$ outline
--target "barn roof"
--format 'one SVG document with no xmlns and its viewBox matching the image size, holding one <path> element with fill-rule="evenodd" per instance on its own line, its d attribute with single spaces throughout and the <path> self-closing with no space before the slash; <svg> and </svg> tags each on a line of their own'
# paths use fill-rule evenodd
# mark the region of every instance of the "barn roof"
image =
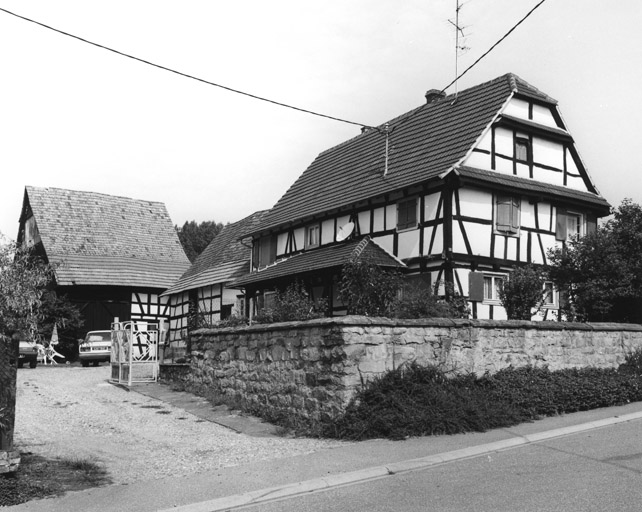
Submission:
<svg viewBox="0 0 642 512">
<path fill-rule="evenodd" d="M 105 285 L 168 288 L 189 266 L 189 261 L 184 252 L 166 208 L 163 203 L 104 194 L 47 187 L 26 186 L 21 225 L 32 212 L 48 262 L 55 266 L 56 281 L 58 285 Z"/>
<path fill-rule="evenodd" d="M 459 92 L 457 96 L 453 95 L 436 99 L 404 114 L 375 129 L 371 129 L 349 140 L 321 153 L 285 193 L 265 217 L 252 235 L 343 208 L 440 177 L 458 165 L 484 132 L 498 116 L 505 103 L 514 96 L 525 98 L 546 105 L 555 106 L 558 102 L 516 75 L 509 73 L 498 78 Z M 549 129 L 558 135 L 573 140 L 565 130 Z M 598 194 L 589 193 L 585 195 L 598 198 Z M 386 169 L 386 139 L 388 147 Z"/>
<path fill-rule="evenodd" d="M 266 211 L 259 211 L 237 222 L 226 225 L 207 247 L 196 259 L 192 265 L 171 288 L 166 291 L 164 295 L 179 293 L 188 290 L 210 285 L 229 282 L 243 275 L 249 271 L 251 251 L 251 239 L 246 242 L 238 238 L 246 231 L 250 230 L 265 215 Z"/>
</svg>

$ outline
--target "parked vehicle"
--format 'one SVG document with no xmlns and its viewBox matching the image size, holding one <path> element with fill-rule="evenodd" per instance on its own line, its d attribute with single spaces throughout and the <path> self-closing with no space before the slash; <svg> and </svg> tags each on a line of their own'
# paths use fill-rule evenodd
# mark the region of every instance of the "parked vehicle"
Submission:
<svg viewBox="0 0 642 512">
<path fill-rule="evenodd" d="M 19 341 L 19 346 L 18 367 L 22 368 L 25 363 L 28 363 L 30 368 L 36 368 L 38 361 L 38 349 L 35 343 L 27 341 Z"/>
<path fill-rule="evenodd" d="M 96 367 L 101 362 L 110 362 L 111 350 L 111 330 L 93 331 L 88 332 L 83 340 L 79 340 L 79 359 L 83 367 L 88 367 L 91 362 Z"/>
</svg>

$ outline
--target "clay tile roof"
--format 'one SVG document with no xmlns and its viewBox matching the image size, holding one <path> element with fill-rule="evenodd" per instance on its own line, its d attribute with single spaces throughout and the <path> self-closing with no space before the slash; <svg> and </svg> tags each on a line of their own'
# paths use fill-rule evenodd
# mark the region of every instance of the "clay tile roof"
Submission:
<svg viewBox="0 0 642 512">
<path fill-rule="evenodd" d="M 242 276 L 249 271 L 251 251 L 251 240 L 244 241 L 239 239 L 245 231 L 253 229 L 254 225 L 265 215 L 266 211 L 259 211 L 237 222 L 226 225 L 207 247 L 196 259 L 191 266 L 172 287 L 167 290 L 163 295 L 179 293 L 184 291 L 214 284 L 225 283 Z"/>
<path fill-rule="evenodd" d="M 545 103 L 556 104 L 556 101 L 512 73 L 459 92 L 456 101 L 452 95 L 421 106 L 390 121 L 388 172 L 384 177 L 385 137 L 382 124 L 378 130 L 371 130 L 321 153 L 286 192 L 265 217 L 257 229 L 262 231 L 329 211 L 435 178 L 449 170 L 466 154 L 512 94 L 527 96 Z"/>
<path fill-rule="evenodd" d="M 351 259 L 367 259 L 382 267 L 393 268 L 407 268 L 404 263 L 392 255 L 368 237 L 364 238 L 327 246 L 307 252 L 300 253 L 286 259 L 278 261 L 272 265 L 258 271 L 246 275 L 229 284 L 230 288 L 244 287 L 249 284 L 272 281 L 294 275 L 299 275 L 324 269 L 340 268 L 345 263 Z"/>
<path fill-rule="evenodd" d="M 189 264 L 166 208 L 163 203 L 95 193 L 62 189 L 26 186 L 23 212 L 30 209 L 34 216 L 46 255 L 50 263 L 57 265 L 56 280 L 58 285 L 110 285 L 167 288 L 188 268 Z"/>
</svg>

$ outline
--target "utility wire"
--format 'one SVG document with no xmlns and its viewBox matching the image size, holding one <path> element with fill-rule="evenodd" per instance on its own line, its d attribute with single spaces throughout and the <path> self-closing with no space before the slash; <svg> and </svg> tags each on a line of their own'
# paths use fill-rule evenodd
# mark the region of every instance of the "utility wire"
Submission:
<svg viewBox="0 0 642 512">
<path fill-rule="evenodd" d="M 279 106 L 344 123 L 350 124 L 366 128 L 375 128 L 365 124 L 356 122 L 324 114 L 273 100 L 219 84 L 161 65 L 146 60 L 114 49 L 91 41 L 56 28 L 10 11 L 0 7 L 1 11 L 18 18 L 80 41 L 114 53 L 119 55 L 163 70 L 225 90 Z"/>
</svg>

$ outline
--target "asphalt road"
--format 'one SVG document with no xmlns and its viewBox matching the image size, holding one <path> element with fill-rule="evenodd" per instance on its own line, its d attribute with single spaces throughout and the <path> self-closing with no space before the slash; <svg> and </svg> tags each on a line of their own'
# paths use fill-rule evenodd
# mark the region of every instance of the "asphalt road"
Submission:
<svg viewBox="0 0 642 512">
<path fill-rule="evenodd" d="M 275 512 L 370 511 L 455 511 L 459 512 L 510 511 L 566 512 L 581 511 L 642 511 L 642 419 L 478 457 L 445 464 L 431 469 L 413 472 L 256 506 L 243 508 L 250 511 Z"/>
</svg>

